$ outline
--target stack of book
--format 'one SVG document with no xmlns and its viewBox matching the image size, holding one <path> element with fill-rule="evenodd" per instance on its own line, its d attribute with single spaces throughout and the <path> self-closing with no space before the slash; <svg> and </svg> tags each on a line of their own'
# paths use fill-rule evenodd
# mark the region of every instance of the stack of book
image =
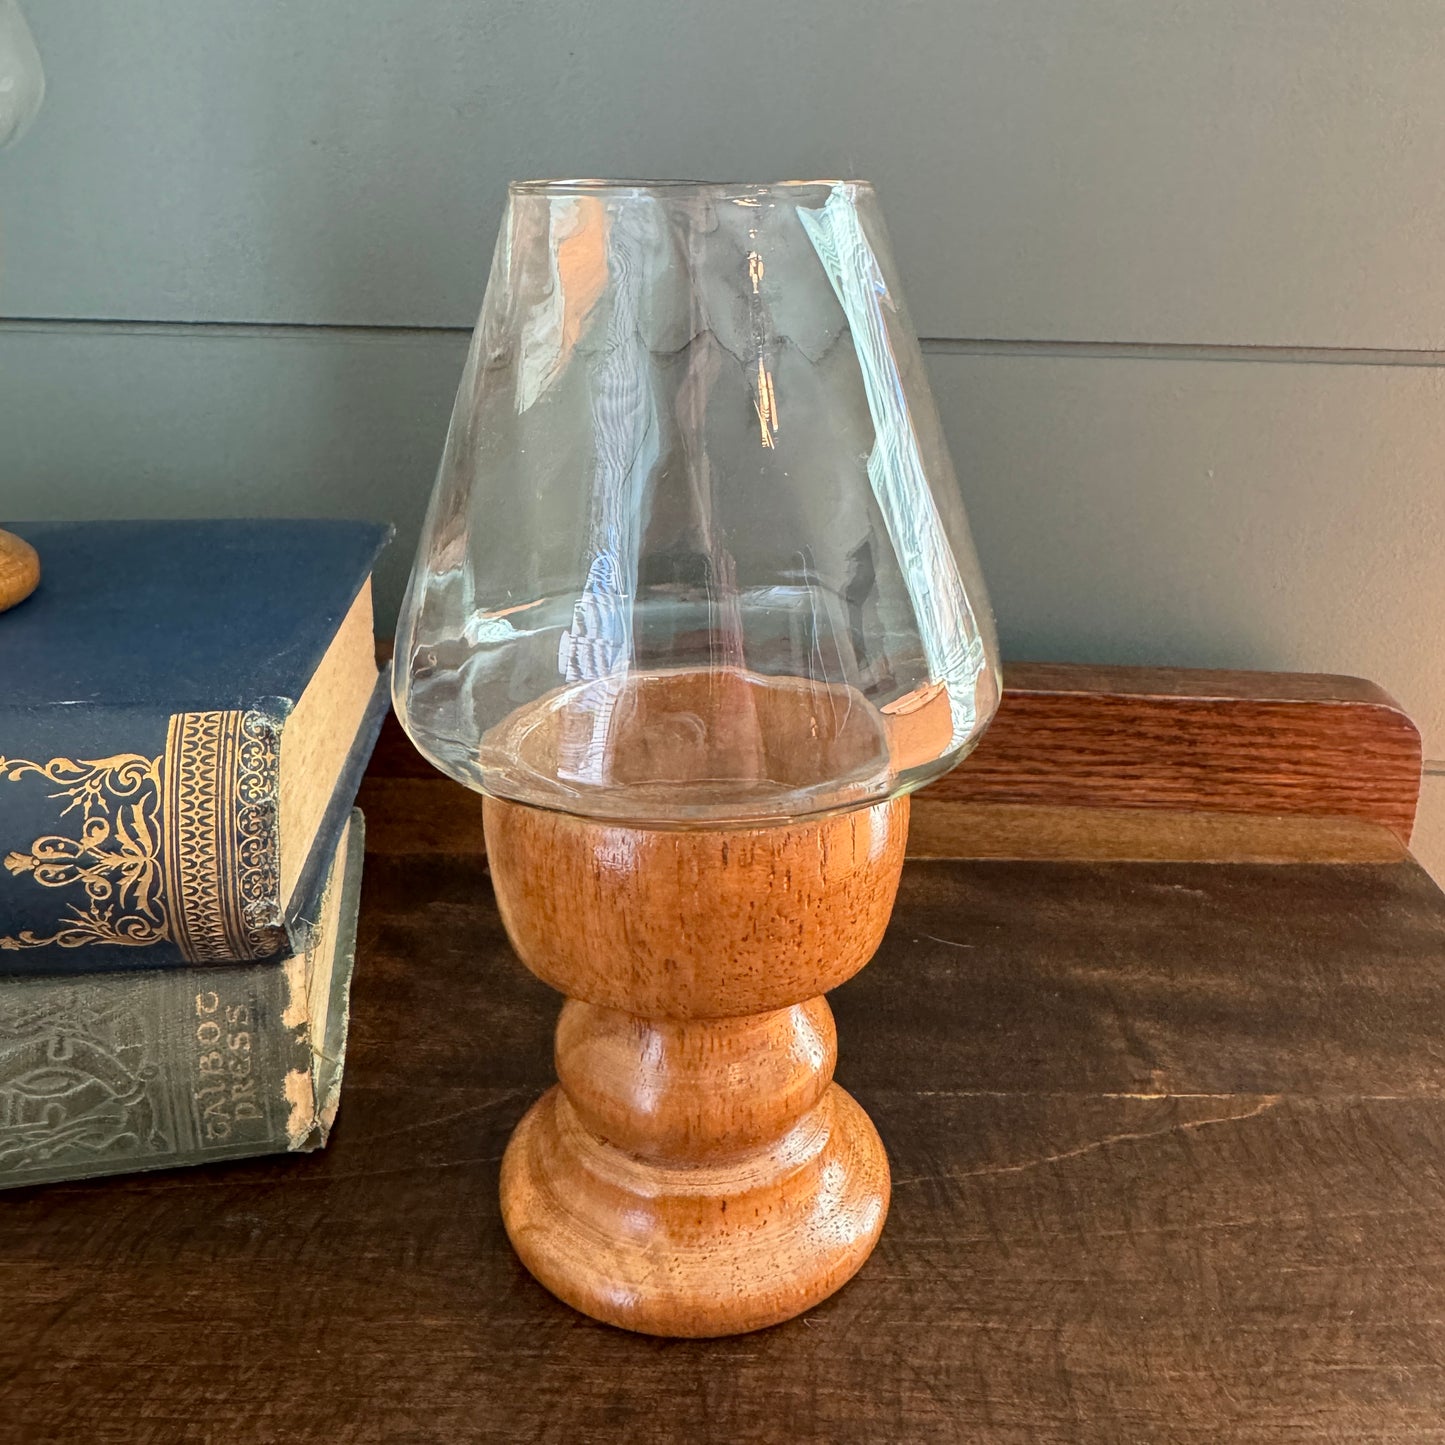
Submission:
<svg viewBox="0 0 1445 1445">
<path fill-rule="evenodd" d="M 39 552 L 43 579 L 32 597 L 0 615 L 0 1187 L 321 1147 L 336 1115 L 344 1055 L 363 841 L 355 793 L 388 704 L 375 656 L 370 573 L 389 529 L 351 521 L 7 523 Z"/>
</svg>

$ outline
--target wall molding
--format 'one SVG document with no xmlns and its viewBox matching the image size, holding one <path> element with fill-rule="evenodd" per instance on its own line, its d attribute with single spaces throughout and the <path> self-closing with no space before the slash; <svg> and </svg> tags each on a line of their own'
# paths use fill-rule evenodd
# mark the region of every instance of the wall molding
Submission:
<svg viewBox="0 0 1445 1445">
<path fill-rule="evenodd" d="M 1445 367 L 1445 350 L 1394 350 L 1358 348 L 984 338 L 928 336 L 920 339 L 924 353 L 941 355 L 1161 361 L 1220 362 L 1437 368 Z M 282 323 L 266 321 L 207 321 L 47 317 L 0 317 L 0 334 L 53 334 L 71 332 L 125 336 L 278 338 L 331 336 L 340 339 L 406 339 L 467 338 L 472 327 L 446 326 L 353 325 L 340 323 Z"/>
</svg>

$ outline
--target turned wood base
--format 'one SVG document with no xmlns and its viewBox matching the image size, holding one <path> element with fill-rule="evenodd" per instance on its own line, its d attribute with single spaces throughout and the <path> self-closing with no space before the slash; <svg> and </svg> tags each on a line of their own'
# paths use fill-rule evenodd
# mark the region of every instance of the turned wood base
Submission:
<svg viewBox="0 0 1445 1445">
<path fill-rule="evenodd" d="M 833 817 L 761 828 L 666 831 L 598 823 L 487 798 L 485 816 L 488 855 L 502 916 L 519 955 L 534 973 L 570 996 L 558 1024 L 556 1056 L 559 1083 L 522 1119 L 505 1154 L 501 1182 L 503 1221 L 522 1262 L 557 1297 L 607 1324 L 667 1336 L 715 1336 L 756 1329 L 788 1319 L 827 1298 L 859 1269 L 878 1239 L 889 1201 L 889 1176 L 883 1145 L 863 1110 L 832 1079 L 837 1048 L 832 1016 L 821 994 L 859 970 L 877 948 L 893 904 L 906 840 L 908 805 L 904 798 Z"/>
<path fill-rule="evenodd" d="M 887 1159 L 872 1123 L 851 1097 L 834 1084 L 809 1118 L 772 1148 L 709 1168 L 636 1159 L 586 1131 L 559 1086 L 545 1095 L 518 1126 L 503 1162 L 503 1218 L 517 1254 L 535 1277 L 562 1301 L 605 1323 L 656 1335 L 706 1337 L 744 1332 L 779 1323 L 819 1303 L 852 1277 L 872 1251 L 885 1217 L 889 1190 Z"/>
</svg>

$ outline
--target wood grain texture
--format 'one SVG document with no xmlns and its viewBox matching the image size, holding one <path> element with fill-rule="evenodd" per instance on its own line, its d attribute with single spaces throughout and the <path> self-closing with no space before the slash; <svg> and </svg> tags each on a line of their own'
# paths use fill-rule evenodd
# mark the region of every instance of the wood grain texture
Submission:
<svg viewBox="0 0 1445 1445">
<path fill-rule="evenodd" d="M 548 1092 L 520 1122 L 503 1156 L 500 1180 L 502 1217 L 511 1243 L 530 1272 L 558 1298 L 597 1320 L 638 1332 L 676 1338 L 708 1338 L 739 1334 L 778 1324 L 814 1308 L 853 1277 L 875 1247 L 887 1210 L 890 1189 L 886 1154 L 871 1120 L 848 1094 L 834 1084 L 784 1134 L 767 1144 L 718 1162 L 699 1163 L 690 1153 L 664 1160 L 639 1158 L 584 1127 L 561 1086 Z M 730 1092 L 751 1091 L 751 1082 L 735 1081 Z"/>
<path fill-rule="evenodd" d="M 1403 860 L 1409 853 L 1397 834 L 1381 824 L 1353 818 L 986 802 L 956 802 L 926 794 L 914 795 L 908 839 L 908 857 L 1002 859 L 1053 861 L 1080 859 L 1123 861 L 1237 862 L 1387 862 Z"/>
<path fill-rule="evenodd" d="M 837 1039 L 823 993 L 857 973 L 879 946 L 896 894 L 907 832 L 907 797 L 842 814 L 755 827 L 661 830 L 578 818 L 488 797 L 484 810 L 487 850 L 499 913 L 518 955 L 534 974 L 568 995 L 555 1044 L 559 1083 L 523 1119 L 504 1154 L 500 1184 L 504 1224 L 520 1259 L 555 1295 L 594 1318 L 632 1330 L 677 1337 L 711 1337 L 762 1329 L 810 1309 L 854 1275 L 878 1241 L 889 1198 L 887 1155 L 870 1120 L 832 1080 Z"/>
<path fill-rule="evenodd" d="M 1445 1012 L 1445 901 L 1412 863 L 1240 866 L 1146 863 L 909 863 L 880 956 L 832 997 L 845 1046 L 838 1075 L 888 1137 L 895 1185 L 888 1230 L 854 1281 L 800 1320 L 735 1340 L 666 1342 L 589 1323 L 536 1285 L 506 1245 L 497 1198 L 499 1160 L 514 1123 L 550 1082 L 555 995 L 516 965 L 476 856 L 372 855 L 368 861 L 346 1086 L 333 1143 L 317 1156 L 14 1192 L 0 1213 L 0 1439 L 33 1442 L 504 1442 L 664 1445 L 785 1439 L 831 1445 L 1068 1445 L 1438 1441 L 1445 1412 L 1444 1085 L 1438 1051 Z"/>
<path fill-rule="evenodd" d="M 651 1018 L 719 1018 L 761 1013 L 799 1003 L 835 988 L 864 966 L 879 944 L 891 910 L 906 844 L 909 800 L 905 797 L 844 813 L 773 826 L 724 829 L 656 830 L 599 822 L 488 798 L 484 810 L 486 842 L 499 909 L 518 954 L 533 973 L 567 996 Z"/>
<path fill-rule="evenodd" d="M 571 999 L 563 1006 L 554 1047 L 557 1076 L 575 1113 L 586 1128 L 640 1158 L 661 1160 L 683 1156 L 701 1160 L 720 1159 L 781 1137 L 821 1099 L 832 1081 L 837 1055 L 836 1026 L 825 999 L 820 996 L 775 1012 L 707 1022 L 651 1020 Z M 726 1096 L 730 1106 L 725 1116 L 717 1105 Z"/>
<path fill-rule="evenodd" d="M 930 796 L 952 800 L 1348 817 L 1383 823 L 1408 844 L 1421 784 L 1421 742 L 1416 727 L 1386 693 L 1361 679 L 1302 675 L 1016 664 L 1005 669 L 1003 701 L 988 732 L 969 760 L 926 790 Z"/>
<path fill-rule="evenodd" d="M 0 529 L 0 613 L 26 599 L 39 583 L 41 571 L 38 554 L 30 544 L 11 533 Z"/>
</svg>

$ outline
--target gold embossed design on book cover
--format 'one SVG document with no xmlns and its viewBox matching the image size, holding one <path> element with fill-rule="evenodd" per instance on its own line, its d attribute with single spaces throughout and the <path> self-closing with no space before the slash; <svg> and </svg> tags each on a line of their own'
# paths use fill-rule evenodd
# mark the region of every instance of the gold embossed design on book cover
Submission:
<svg viewBox="0 0 1445 1445">
<path fill-rule="evenodd" d="M 82 888 L 86 904 L 69 904 L 69 916 L 54 933 L 0 936 L 0 950 L 106 944 L 141 947 L 172 940 L 190 963 L 220 962 L 273 955 L 287 942 L 279 898 L 278 725 L 260 712 L 213 711 L 173 715 L 163 756 L 152 758 L 127 753 L 97 760 L 0 758 L 0 783 L 38 774 L 57 786 L 51 798 L 67 800 L 59 816 L 80 812 L 78 835 L 50 834 L 37 838 L 26 852 L 11 852 L 3 862 L 12 875 L 29 874 L 42 888 Z"/>
<path fill-rule="evenodd" d="M 41 937 L 28 929 L 14 936 L 0 936 L 0 951 L 57 945 L 66 949 L 101 943 L 145 947 L 171 937 L 165 902 L 165 884 L 160 865 L 160 758 L 121 754 L 97 760 L 50 759 L 46 762 L 0 757 L 0 782 L 39 776 L 56 786 L 50 798 L 66 800 L 60 818 L 79 812 L 77 835 L 51 834 L 36 838 L 27 852 L 11 851 L 3 861 L 13 876 L 28 874 L 43 888 L 82 888 L 86 905 L 70 904 L 68 917 L 56 932 Z"/>
<path fill-rule="evenodd" d="M 203 963 L 271 955 L 287 943 L 279 901 L 279 839 L 276 785 L 279 736 L 277 725 L 259 712 L 225 711 L 177 714 L 171 719 L 163 771 L 163 833 L 172 935 L 188 961 Z"/>
</svg>

